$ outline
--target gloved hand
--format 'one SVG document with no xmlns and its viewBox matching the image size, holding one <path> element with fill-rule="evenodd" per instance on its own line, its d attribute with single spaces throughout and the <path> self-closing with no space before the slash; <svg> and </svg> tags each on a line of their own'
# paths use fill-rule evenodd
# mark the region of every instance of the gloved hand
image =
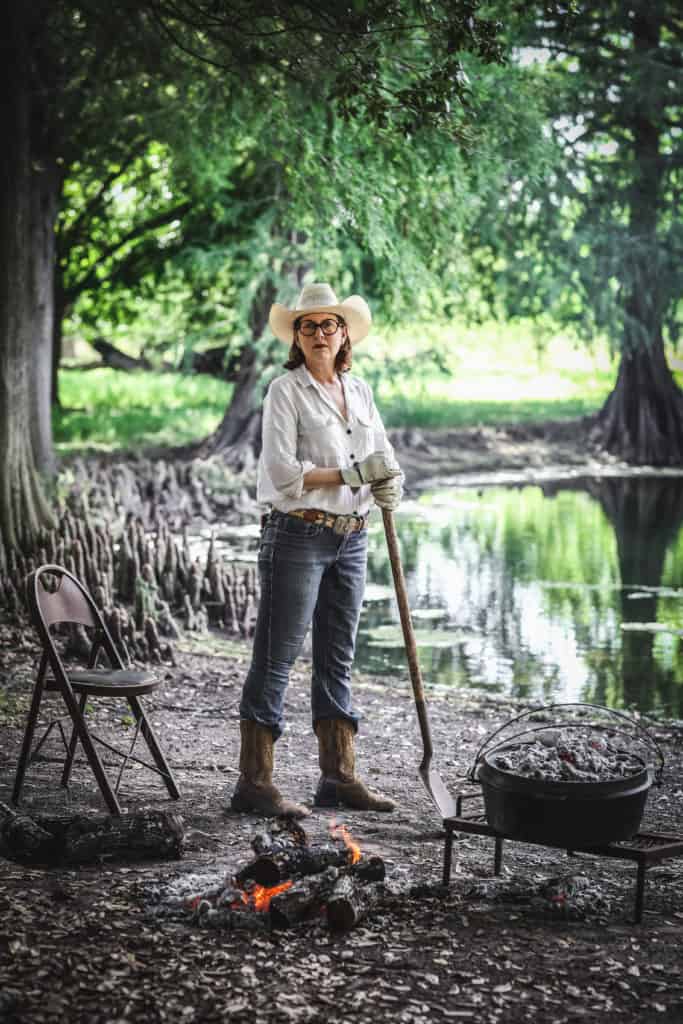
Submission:
<svg viewBox="0 0 683 1024">
<path fill-rule="evenodd" d="M 383 452 L 374 452 L 363 459 L 360 463 L 354 462 L 351 467 L 341 469 L 341 475 L 344 482 L 352 487 L 359 487 L 364 484 L 387 480 L 393 477 L 400 476 L 401 472 L 397 466 L 389 461 Z"/>
<path fill-rule="evenodd" d="M 374 482 L 371 486 L 372 495 L 376 504 L 381 508 L 393 511 L 399 507 L 401 501 L 403 490 L 403 479 L 402 474 L 388 479 Z"/>
</svg>

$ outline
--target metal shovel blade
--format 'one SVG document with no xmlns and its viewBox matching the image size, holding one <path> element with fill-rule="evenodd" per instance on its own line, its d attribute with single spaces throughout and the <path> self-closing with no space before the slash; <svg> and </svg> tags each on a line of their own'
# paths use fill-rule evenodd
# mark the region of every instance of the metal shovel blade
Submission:
<svg viewBox="0 0 683 1024">
<path fill-rule="evenodd" d="M 432 800 L 443 819 L 454 817 L 456 813 L 455 802 L 446 787 L 437 769 L 431 766 L 433 754 L 430 728 L 412 621 L 409 608 L 406 588 L 392 511 L 383 508 L 382 513 L 385 533 L 392 571 L 412 686 L 423 745 L 423 759 L 419 769 L 419 775 Z"/>
</svg>

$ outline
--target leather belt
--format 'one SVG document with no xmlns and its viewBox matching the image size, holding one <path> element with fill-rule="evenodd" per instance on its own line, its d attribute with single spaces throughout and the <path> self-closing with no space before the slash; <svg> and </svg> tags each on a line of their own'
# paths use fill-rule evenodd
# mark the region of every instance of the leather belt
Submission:
<svg viewBox="0 0 683 1024">
<path fill-rule="evenodd" d="M 342 515 L 336 515 L 317 509 L 298 509 L 289 511 L 285 514 L 300 518 L 306 521 L 330 528 L 337 534 L 344 535 L 361 530 L 367 526 L 369 515 L 360 516 L 356 514 Z"/>
</svg>

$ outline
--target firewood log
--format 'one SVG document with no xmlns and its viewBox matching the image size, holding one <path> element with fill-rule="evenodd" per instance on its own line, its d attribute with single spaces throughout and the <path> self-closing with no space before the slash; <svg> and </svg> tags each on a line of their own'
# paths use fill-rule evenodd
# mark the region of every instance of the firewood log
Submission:
<svg viewBox="0 0 683 1024">
<path fill-rule="evenodd" d="M 3 803 L 0 803 L 0 810 L 6 815 L 0 827 L 0 840 L 9 858 L 30 862 L 44 862 L 54 859 L 56 843 L 54 835 L 24 813 L 17 812 Z"/>
<path fill-rule="evenodd" d="M 347 848 L 325 844 L 285 849 L 271 855 L 261 855 L 243 868 L 236 877 L 238 884 L 251 880 L 266 887 L 272 887 L 292 878 L 317 874 L 331 866 L 340 867 L 349 864 L 352 855 Z"/>
<path fill-rule="evenodd" d="M 351 874 L 344 874 L 335 884 L 326 905 L 328 926 L 332 932 L 348 931 L 361 921 L 367 912 L 372 899 L 372 890 L 359 884 Z"/>
<path fill-rule="evenodd" d="M 104 858 L 131 860 L 179 858 L 183 853 L 184 833 L 182 818 L 175 813 L 151 810 L 144 813 L 116 816 L 39 816 L 34 820 L 25 815 L 14 815 L 14 823 L 7 817 L 2 826 L 2 835 L 10 857 L 19 861 L 73 865 L 95 862 Z"/>
<path fill-rule="evenodd" d="M 339 877 L 339 868 L 330 867 L 320 874 L 300 879 L 293 884 L 291 888 L 272 898 L 270 905 L 271 924 L 274 929 L 284 929 L 313 915 L 316 911 L 320 911 L 325 904 Z"/>
<path fill-rule="evenodd" d="M 361 883 L 377 882 L 384 881 L 386 874 L 385 862 L 379 856 L 373 856 L 369 858 L 363 858 L 349 868 L 349 874 Z"/>
</svg>

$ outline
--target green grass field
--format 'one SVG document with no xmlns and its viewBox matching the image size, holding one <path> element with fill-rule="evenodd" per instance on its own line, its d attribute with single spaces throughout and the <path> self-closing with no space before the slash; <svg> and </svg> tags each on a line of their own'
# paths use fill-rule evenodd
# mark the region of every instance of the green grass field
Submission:
<svg viewBox="0 0 683 1024">
<path fill-rule="evenodd" d="M 538 332 L 521 326 L 490 325 L 471 330 L 456 326 L 414 325 L 403 330 L 374 334 L 355 351 L 354 371 L 371 383 L 387 426 L 459 427 L 577 417 L 598 409 L 613 385 L 617 368 L 603 345 L 593 352 L 560 336 L 547 338 L 542 349 L 537 343 Z M 232 385 L 201 376 L 155 373 L 125 373 L 107 369 L 83 371 L 71 369 L 60 372 L 60 393 L 63 409 L 55 414 L 55 437 L 59 451 L 88 448 L 111 449 L 183 444 L 204 437 L 218 425 L 231 396 Z"/>
</svg>

